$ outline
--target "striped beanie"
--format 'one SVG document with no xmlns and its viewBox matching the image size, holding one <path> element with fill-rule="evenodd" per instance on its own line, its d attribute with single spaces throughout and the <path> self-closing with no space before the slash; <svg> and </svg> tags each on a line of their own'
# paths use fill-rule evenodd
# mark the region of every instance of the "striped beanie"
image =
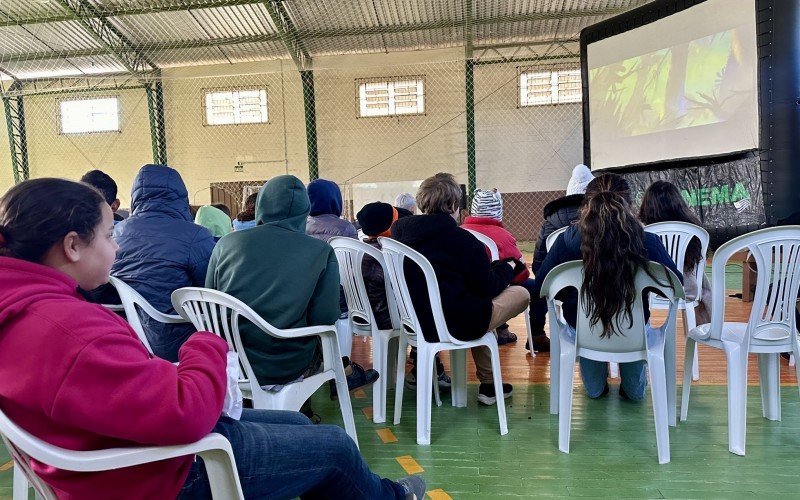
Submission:
<svg viewBox="0 0 800 500">
<path fill-rule="evenodd" d="M 502 198 L 500 193 L 497 189 L 489 190 L 476 189 L 473 194 L 473 198 L 471 206 L 471 215 L 477 217 L 490 217 L 502 222 L 503 216 L 503 211 Z"/>
</svg>

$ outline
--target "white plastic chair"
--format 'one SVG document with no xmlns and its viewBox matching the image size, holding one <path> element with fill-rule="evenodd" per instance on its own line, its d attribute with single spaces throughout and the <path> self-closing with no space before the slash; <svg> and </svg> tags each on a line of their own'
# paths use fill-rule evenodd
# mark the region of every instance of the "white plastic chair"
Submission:
<svg viewBox="0 0 800 500">
<path fill-rule="evenodd" d="M 683 297 L 683 288 L 676 275 L 661 265 L 651 262 L 649 266 L 650 275 L 643 269 L 638 271 L 635 278 L 636 296 L 632 309 L 632 325 L 622 313 L 614 320 L 618 328 L 617 334 L 607 338 L 601 338 L 602 328 L 599 324 L 592 325 L 589 316 L 578 313 L 575 335 L 571 335 L 568 324 L 558 319 L 554 320 L 558 334 L 557 340 L 550 345 L 557 344 L 557 352 L 551 352 L 551 392 L 558 392 L 559 424 L 559 449 L 565 453 L 569 452 L 574 374 L 577 356 L 598 361 L 623 363 L 643 360 L 647 363 L 650 379 L 659 464 L 670 462 L 669 437 L 669 413 L 670 399 L 674 407 L 674 395 L 671 399 L 665 358 L 675 353 L 666 349 L 666 339 L 673 333 L 677 312 L 677 299 Z M 583 279 L 583 262 L 573 261 L 555 267 L 544 280 L 540 294 L 547 297 L 552 319 L 556 317 L 553 304 L 554 297 L 565 288 L 580 290 Z M 659 328 L 647 333 L 643 310 L 642 291 L 647 288 L 656 289 L 665 295 L 672 305 L 669 310 L 667 321 Z M 578 309 L 585 312 L 586 308 L 582 302 Z"/>
<path fill-rule="evenodd" d="M 469 229 L 465 229 L 469 232 L 488 248 L 490 252 L 490 258 L 492 262 L 499 260 L 499 250 L 495 242 L 489 237 L 479 232 Z M 527 337 L 529 346 L 533 347 L 532 335 L 530 323 L 530 305 L 524 313 Z M 534 351 L 531 347 L 529 353 L 532 357 L 536 356 Z"/>
<path fill-rule="evenodd" d="M 373 387 L 373 423 L 383 423 L 386 419 L 386 405 L 388 381 L 394 368 L 393 363 L 396 359 L 397 341 L 390 342 L 400 336 L 400 323 L 390 283 L 387 277 L 384 281 L 387 303 L 392 325 L 391 329 L 383 330 L 379 329 L 370 304 L 362 271 L 362 261 L 367 255 L 375 259 L 382 266 L 384 277 L 388 275 L 382 252 L 364 242 L 344 237 L 334 237 L 329 242 L 335 252 L 339 266 L 340 280 L 347 301 L 350 330 L 355 335 L 372 337 L 373 365 L 381 377 Z"/>
<path fill-rule="evenodd" d="M 14 462 L 13 500 L 27 500 L 29 485 L 33 487 L 39 499 L 55 500 L 56 496 L 52 489 L 34 473 L 30 465 L 31 459 L 61 470 L 77 472 L 97 472 L 134 466 L 189 455 L 198 455 L 203 458 L 214 499 L 244 499 L 231 446 L 228 440 L 220 434 L 212 433 L 197 442 L 185 445 L 167 446 L 145 446 L 86 451 L 74 451 L 51 445 L 27 432 L 9 419 L 4 413 L 0 410 L 0 435 Z"/>
<path fill-rule="evenodd" d="M 260 409 L 299 411 L 305 401 L 322 385 L 329 380 L 335 380 L 336 387 L 346 431 L 358 446 L 358 441 L 349 393 L 336 335 L 336 328 L 332 325 L 307 327 L 283 330 L 272 326 L 247 305 L 234 297 L 219 291 L 205 288 L 189 287 L 176 290 L 171 297 L 174 308 L 199 331 L 209 331 L 221 336 L 237 354 L 247 379 L 239 382 L 244 396 L 253 400 L 253 408 Z M 278 392 L 264 390 L 259 384 L 249 361 L 240 336 L 240 318 L 249 321 L 267 335 L 279 339 L 295 339 L 319 336 L 323 355 L 323 370 L 296 383 L 287 384 Z"/>
<path fill-rule="evenodd" d="M 188 322 L 179 315 L 171 315 L 163 313 L 157 310 L 133 288 L 120 279 L 113 276 L 111 276 L 108 281 L 114 286 L 118 293 L 127 320 L 151 356 L 153 352 L 145 333 L 137 310 L 141 310 L 150 317 L 162 323 L 175 324 Z M 112 311 L 111 307 L 107 306 Z"/>
<path fill-rule="evenodd" d="M 430 445 L 431 423 L 431 393 L 434 382 L 434 357 L 440 351 L 450 351 L 452 384 L 451 389 L 453 407 L 467 407 L 467 377 L 466 350 L 474 347 L 485 346 L 490 349 L 501 436 L 508 433 L 498 346 L 494 333 L 489 332 L 479 339 L 472 341 L 462 341 L 452 336 L 447 327 L 443 312 L 439 287 L 433 267 L 425 257 L 408 246 L 388 238 L 379 238 L 399 312 L 402 329 L 398 354 L 394 424 L 399 424 L 401 415 L 407 344 L 417 347 L 417 442 L 421 445 Z M 425 277 L 429 303 L 433 314 L 438 342 L 430 343 L 424 337 L 411 297 L 404 271 L 404 265 L 407 260 L 419 267 Z"/>
<path fill-rule="evenodd" d="M 702 295 L 703 278 L 705 274 L 705 260 L 710 238 L 708 232 L 701 227 L 685 222 L 661 222 L 645 226 L 645 231 L 656 234 L 664 245 L 667 251 L 679 270 L 684 270 L 686 253 L 689 245 L 693 238 L 697 238 L 701 245 L 701 260 L 695 267 L 695 278 L 697 285 L 697 295 L 693 301 L 679 300 L 678 307 L 683 313 L 684 334 L 688 336 L 689 331 L 697 326 L 695 308 L 699 306 Z M 650 309 L 668 309 L 669 303 L 658 296 L 650 295 Z M 699 370 L 698 353 L 695 349 L 694 354 L 692 379 L 696 381 L 700 379 Z"/>
<path fill-rule="evenodd" d="M 547 238 L 545 242 L 546 250 L 549 251 L 552 247 L 557 239 L 561 234 L 565 233 L 570 226 L 566 226 L 558 229 L 550 234 Z"/>
<path fill-rule="evenodd" d="M 728 427 L 730 452 L 739 455 L 745 454 L 748 353 L 757 353 L 758 359 L 763 418 L 776 421 L 781 420 L 780 395 L 780 372 L 779 353 L 790 352 L 797 358 L 800 348 L 796 327 L 795 306 L 800 285 L 800 226 L 783 226 L 759 230 L 733 239 L 717 248 L 712 260 L 712 310 L 711 323 L 699 326 L 691 330 L 687 339 L 683 381 L 681 420 L 687 420 L 693 356 L 697 343 L 723 350 L 726 356 L 728 379 Z M 754 299 L 748 323 L 725 322 L 725 266 L 732 255 L 745 249 L 749 250 L 755 260 L 758 271 Z M 800 378 L 800 366 L 795 366 L 797 373 Z"/>
</svg>

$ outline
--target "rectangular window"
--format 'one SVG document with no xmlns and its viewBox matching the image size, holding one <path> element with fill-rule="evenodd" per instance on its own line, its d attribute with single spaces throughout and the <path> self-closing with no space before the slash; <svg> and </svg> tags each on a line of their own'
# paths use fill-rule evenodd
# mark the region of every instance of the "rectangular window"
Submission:
<svg viewBox="0 0 800 500">
<path fill-rule="evenodd" d="M 204 102 L 206 125 L 224 125 L 268 123 L 267 89 L 241 89 L 239 90 L 219 90 L 206 92 Z"/>
<path fill-rule="evenodd" d="M 424 114 L 425 110 L 424 99 L 424 77 L 417 76 L 392 78 L 388 80 L 357 80 L 359 108 L 359 117 L 391 116 Z"/>
<path fill-rule="evenodd" d="M 120 131 L 119 110 L 119 97 L 104 97 L 104 98 L 60 100 L 60 122 L 62 134 L 73 134 Z"/>
<path fill-rule="evenodd" d="M 559 71 L 548 71 L 544 72 L 524 71 L 519 74 L 519 103 L 520 107 L 554 104 L 575 103 L 581 102 L 582 96 L 581 75 L 580 70 L 563 70 Z"/>
</svg>

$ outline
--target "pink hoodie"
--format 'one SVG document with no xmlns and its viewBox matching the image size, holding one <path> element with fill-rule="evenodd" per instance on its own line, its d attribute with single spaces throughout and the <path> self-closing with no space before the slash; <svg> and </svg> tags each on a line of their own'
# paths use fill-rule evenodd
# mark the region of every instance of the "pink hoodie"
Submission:
<svg viewBox="0 0 800 500">
<path fill-rule="evenodd" d="M 493 240 L 497 246 L 500 259 L 511 258 L 522 260 L 523 256 L 517 245 L 515 238 L 509 231 L 505 229 L 502 222 L 490 217 L 485 217 L 467 216 L 461 227 L 479 232 Z M 517 285 L 529 278 L 530 274 L 526 265 L 526 269 L 520 272 L 511 282 L 513 285 Z M 491 257 L 487 247 L 487 255 Z"/>
<path fill-rule="evenodd" d="M 48 267 L 12 258 L 0 257 L 0 409 L 21 427 L 51 444 L 74 450 L 91 450 L 142 445 L 173 445 L 194 442 L 209 433 L 220 416 L 226 385 L 226 341 L 211 333 L 195 333 L 179 350 L 179 367 L 158 358 L 151 358 L 127 323 L 104 307 L 86 302 L 77 292 L 77 283 L 67 275 Z M 191 455 L 156 463 L 97 473 L 78 473 L 59 470 L 34 461 L 35 472 L 54 488 L 59 498 L 175 498 L 181 489 L 193 460 Z"/>
</svg>

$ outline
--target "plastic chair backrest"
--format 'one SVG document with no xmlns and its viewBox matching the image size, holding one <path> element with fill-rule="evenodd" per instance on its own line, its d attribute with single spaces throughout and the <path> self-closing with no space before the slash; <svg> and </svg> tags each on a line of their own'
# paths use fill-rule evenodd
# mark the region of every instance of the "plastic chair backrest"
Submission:
<svg viewBox="0 0 800 500">
<path fill-rule="evenodd" d="M 445 322 L 438 283 L 435 273 L 431 264 L 423 255 L 409 247 L 393 239 L 381 237 L 379 241 L 382 246 L 382 252 L 385 258 L 386 267 L 400 315 L 400 322 L 408 336 L 419 341 L 424 341 L 423 335 L 419 335 L 421 328 L 411 297 L 405 273 L 404 265 L 407 259 L 422 271 L 425 279 L 429 302 L 433 315 L 437 337 L 440 342 L 448 342 L 460 345 L 465 342 L 452 338 Z"/>
<path fill-rule="evenodd" d="M 483 244 L 489 249 L 490 253 L 490 260 L 493 262 L 499 260 L 499 251 L 497 246 L 495 242 L 489 237 L 477 231 L 469 229 L 465 229 L 469 232 L 479 240 Z"/>
<path fill-rule="evenodd" d="M 23 473 L 29 483 L 41 497 L 48 500 L 57 498 L 51 488 L 35 474 L 30 466 L 32 456 L 40 462 L 52 465 L 51 449 L 61 450 L 63 453 L 68 451 L 50 445 L 19 427 L 0 410 L 0 438 L 14 461 L 14 474 Z"/>
<path fill-rule="evenodd" d="M 545 243 L 547 252 L 551 249 L 556 240 L 561 234 L 565 233 L 570 226 L 566 226 L 558 229 L 550 234 L 547 238 Z"/>
<path fill-rule="evenodd" d="M 116 289 L 119 296 L 128 322 L 137 334 L 140 340 L 151 355 L 153 351 L 145 334 L 144 329 L 139 316 L 139 309 L 149 316 L 164 323 L 172 323 L 185 322 L 182 320 L 176 321 L 174 317 L 165 314 L 158 311 L 132 287 L 120 279 L 112 276 L 108 280 Z"/>
<path fill-rule="evenodd" d="M 623 353 L 645 351 L 645 325 L 642 292 L 646 289 L 658 290 L 669 300 L 683 298 L 683 288 L 677 276 L 661 264 L 649 262 L 649 275 L 644 268 L 637 271 L 635 278 L 636 293 L 632 310 L 632 321 L 620 312 L 614 321 L 616 332 L 609 337 L 601 337 L 602 327 L 600 323 L 592 325 L 584 302 L 579 297 L 579 308 L 576 327 L 577 336 L 576 347 L 604 352 Z M 542 286 L 541 294 L 551 300 L 563 289 L 570 288 L 580 291 L 583 280 L 583 261 L 572 261 L 557 266 L 547 274 Z"/>
<path fill-rule="evenodd" d="M 681 273 L 686 267 L 685 257 L 689 244 L 693 238 L 697 238 L 701 245 L 701 261 L 694 267 L 697 286 L 696 300 L 702 296 L 703 277 L 705 270 L 705 263 L 710 237 L 708 232 L 704 228 L 685 222 L 671 221 L 651 224 L 644 227 L 645 231 L 657 235 Z"/>
<path fill-rule="evenodd" d="M 779 345 L 790 344 L 796 332 L 795 305 L 800 287 L 800 226 L 781 226 L 754 231 L 733 239 L 720 246 L 714 254 L 712 261 L 712 314 L 709 338 L 720 339 L 723 330 L 725 307 L 725 266 L 732 255 L 745 249 L 749 250 L 756 264 L 758 270 L 753 304 L 745 335 L 742 341 L 748 345 L 752 339 L 762 343 Z"/>
<path fill-rule="evenodd" d="M 400 322 L 383 255 L 381 251 L 367 243 L 346 237 L 334 237 L 329 242 L 335 252 L 339 266 L 340 282 L 344 290 L 349 312 L 350 318 L 356 328 L 368 328 L 375 332 L 378 328 L 368 296 L 364 279 L 362 266 L 364 257 L 368 255 L 379 263 L 383 271 L 386 290 L 387 304 L 393 328 L 399 328 Z"/>
</svg>

